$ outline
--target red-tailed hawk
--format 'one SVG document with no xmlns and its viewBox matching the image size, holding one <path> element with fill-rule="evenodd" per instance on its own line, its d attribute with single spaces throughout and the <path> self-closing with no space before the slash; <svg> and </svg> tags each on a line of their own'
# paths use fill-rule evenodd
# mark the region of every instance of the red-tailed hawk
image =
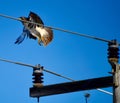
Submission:
<svg viewBox="0 0 120 103">
<path fill-rule="evenodd" d="M 32 12 L 30 12 L 28 17 L 21 17 L 19 18 L 23 21 L 21 21 L 24 26 L 23 31 L 23 32 L 17 39 L 15 43 L 15 44 L 19 44 L 22 43 L 22 42 L 26 36 L 30 38 L 31 39 L 36 39 L 38 40 L 38 44 L 41 45 L 43 44 L 45 46 L 47 45 L 52 41 L 53 37 L 53 32 L 51 28 L 47 27 L 45 27 L 43 22 L 41 18 L 36 14 Z M 29 22 L 39 23 L 40 25 L 35 24 L 26 22 L 24 21 L 31 21 Z"/>
</svg>

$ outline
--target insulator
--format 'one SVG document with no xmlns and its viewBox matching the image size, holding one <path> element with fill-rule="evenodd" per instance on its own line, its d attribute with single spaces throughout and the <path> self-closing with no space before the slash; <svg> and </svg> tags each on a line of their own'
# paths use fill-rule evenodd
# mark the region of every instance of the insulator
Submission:
<svg viewBox="0 0 120 103">
<path fill-rule="evenodd" d="M 32 77 L 33 81 L 34 84 L 32 85 L 35 87 L 39 87 L 43 86 L 42 82 L 43 84 L 43 76 L 42 78 L 43 74 L 43 67 L 38 67 L 40 68 L 33 68 L 33 75 L 32 73 L 33 79 Z"/>
<path fill-rule="evenodd" d="M 119 56 L 119 51 L 118 42 L 117 44 L 116 40 L 113 41 L 108 43 L 108 57 L 109 61 L 113 61 L 118 62 Z"/>
<path fill-rule="evenodd" d="M 108 58 L 119 58 L 118 54 L 119 55 L 118 51 L 120 50 L 117 48 L 115 48 L 111 47 L 113 48 L 109 47 L 108 52 L 109 50 L 108 54 Z"/>
<path fill-rule="evenodd" d="M 33 77 L 34 76 L 32 79 L 34 80 L 33 83 L 43 83 L 43 79 L 42 81 L 43 77 L 42 78 L 43 74 L 44 73 L 33 73 Z"/>
</svg>

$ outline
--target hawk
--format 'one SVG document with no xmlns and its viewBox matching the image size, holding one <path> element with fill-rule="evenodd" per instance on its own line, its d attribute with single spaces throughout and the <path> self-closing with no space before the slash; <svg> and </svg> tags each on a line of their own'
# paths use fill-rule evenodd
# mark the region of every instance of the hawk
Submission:
<svg viewBox="0 0 120 103">
<path fill-rule="evenodd" d="M 36 40 L 36 39 L 38 40 L 38 44 L 41 45 L 47 46 L 52 40 L 53 38 L 53 32 L 51 28 L 49 27 L 45 27 L 43 22 L 41 18 L 36 14 L 32 12 L 30 12 L 28 17 L 20 17 L 21 21 L 24 26 L 23 29 L 23 33 L 16 39 L 15 44 L 19 44 L 22 43 L 25 38 L 25 37 L 29 37 L 28 38 Z M 31 23 L 30 23 L 26 21 L 30 21 Z M 33 21 L 35 23 L 32 23 Z"/>
</svg>

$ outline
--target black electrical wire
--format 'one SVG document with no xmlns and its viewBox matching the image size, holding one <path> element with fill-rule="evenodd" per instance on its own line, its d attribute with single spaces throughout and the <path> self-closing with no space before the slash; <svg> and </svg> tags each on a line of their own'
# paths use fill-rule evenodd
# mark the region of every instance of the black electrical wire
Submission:
<svg viewBox="0 0 120 103">
<path fill-rule="evenodd" d="M 101 38 L 97 37 L 85 34 L 77 33 L 79 32 L 74 32 L 72 31 L 59 28 L 50 26 L 46 26 L 44 27 L 48 27 L 52 29 L 57 30 L 64 32 L 71 33 L 69 34 L 74 34 L 80 36 L 93 39 L 105 42 L 109 42 L 108 43 L 113 41 L 109 40 L 108 40 Z M 19 21 L 24 21 L 30 23 L 36 24 L 37 25 L 41 25 L 41 24 L 29 21 L 22 20 L 21 18 L 17 18 L 10 16 L 2 14 L 0 14 L 1 17 L 7 18 Z M 120 45 L 120 44 L 119 43 L 119 45 Z"/>
<path fill-rule="evenodd" d="M 0 58 L 0 61 L 8 62 L 11 63 L 24 66 L 35 68 L 39 68 L 41 67 L 30 65 L 31 64 L 27 64 L 19 62 L 15 62 L 13 61 Z M 63 78 L 71 81 L 75 81 L 73 79 L 66 77 L 62 75 L 56 73 L 48 70 L 44 68 L 43 67 L 43 71 L 47 72 L 52 74 Z"/>
</svg>

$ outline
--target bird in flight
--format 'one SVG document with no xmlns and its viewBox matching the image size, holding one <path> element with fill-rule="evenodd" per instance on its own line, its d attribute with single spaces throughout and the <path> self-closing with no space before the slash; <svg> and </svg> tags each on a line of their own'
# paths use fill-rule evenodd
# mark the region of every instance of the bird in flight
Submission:
<svg viewBox="0 0 120 103">
<path fill-rule="evenodd" d="M 28 17 L 20 17 L 20 19 L 23 25 L 24 25 L 23 29 L 23 33 L 16 39 L 15 44 L 19 44 L 22 43 L 25 38 L 25 37 L 29 37 L 28 38 L 36 40 L 36 39 L 38 40 L 38 44 L 41 45 L 47 46 L 52 40 L 53 38 L 53 32 L 51 28 L 49 27 L 45 27 L 43 22 L 41 18 L 36 14 L 32 12 L 30 12 Z M 30 23 L 26 21 L 30 21 L 31 23 Z M 35 22 L 37 24 L 34 24 Z M 32 23 L 33 21 L 34 23 Z"/>
</svg>

